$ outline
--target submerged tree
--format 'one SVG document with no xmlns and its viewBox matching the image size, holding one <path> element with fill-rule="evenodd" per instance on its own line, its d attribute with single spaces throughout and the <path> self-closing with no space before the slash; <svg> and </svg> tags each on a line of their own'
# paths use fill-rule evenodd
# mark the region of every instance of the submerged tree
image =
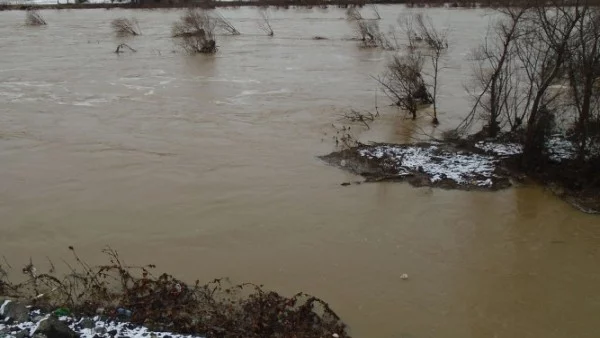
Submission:
<svg viewBox="0 0 600 338">
<path fill-rule="evenodd" d="M 394 55 L 391 61 L 388 63 L 387 70 L 381 77 L 376 78 L 386 95 L 392 99 L 397 106 L 411 114 L 412 119 L 416 119 L 418 109 L 422 104 L 432 104 L 432 97 L 428 90 L 422 75 L 423 70 L 424 60 L 420 54 L 415 53 L 411 53 L 403 56 Z"/>
<path fill-rule="evenodd" d="M 121 18 L 114 19 L 111 23 L 113 30 L 117 36 L 125 36 L 129 35 L 134 36 L 140 35 L 141 33 L 137 19 L 133 18 L 125 18 L 123 17 Z"/>
<path fill-rule="evenodd" d="M 439 121 L 437 117 L 437 102 L 439 79 L 439 74 L 442 67 L 441 62 L 442 57 L 448 46 L 448 32 L 437 29 L 430 18 L 419 13 L 415 16 L 416 20 L 417 30 L 425 43 L 427 48 L 420 52 L 430 61 L 432 70 L 430 75 L 431 81 L 427 84 L 431 89 L 431 99 L 433 107 L 433 114 L 434 114 L 432 122 L 439 125 Z"/>
<path fill-rule="evenodd" d="M 179 45 L 186 51 L 190 53 L 200 53 L 211 54 L 217 51 L 215 35 L 215 30 L 219 24 L 220 19 L 213 16 L 209 13 L 203 10 L 197 9 L 189 9 L 178 21 L 174 23 L 172 30 L 172 36 L 177 39 Z"/>
<path fill-rule="evenodd" d="M 29 26 L 40 26 L 47 25 L 47 23 L 45 20 L 37 10 L 33 9 L 28 9 L 26 12 L 25 24 Z"/>
</svg>

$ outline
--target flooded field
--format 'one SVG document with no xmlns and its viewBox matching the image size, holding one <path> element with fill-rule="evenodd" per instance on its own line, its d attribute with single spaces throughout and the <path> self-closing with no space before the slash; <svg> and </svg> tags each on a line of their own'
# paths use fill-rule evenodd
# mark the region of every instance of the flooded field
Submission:
<svg viewBox="0 0 600 338">
<path fill-rule="evenodd" d="M 190 280 L 229 276 L 235 281 L 251 281 L 288 294 L 303 291 L 325 299 L 350 326 L 355 337 L 440 337 L 455 338 L 512 337 L 533 338 L 598 337 L 600 305 L 600 219 L 579 212 L 539 187 L 523 186 L 496 192 L 449 191 L 390 183 L 339 186 L 359 178 L 324 164 L 316 157 L 334 150 L 335 126 L 346 124 L 339 118 L 346 109 L 374 110 L 377 85 L 373 79 L 385 66 L 386 52 L 358 48 L 342 9 L 271 11 L 274 38 L 267 37 L 257 28 L 258 10 L 250 8 L 220 11 L 243 33 L 239 36 L 219 38 L 220 51 L 214 56 L 189 56 L 179 52 L 170 37 L 171 24 L 182 12 L 178 10 L 156 11 L 97 10 L 43 11 L 48 27 L 24 27 L 24 12 L 0 12 L 0 251 L 15 267 L 32 257 L 59 259 L 69 256 L 68 244 L 91 262 L 103 262 L 100 250 L 109 244 L 131 263 L 156 263 L 159 269 Z M 455 126 L 470 107 L 464 86 L 469 80 L 468 53 L 485 35 L 490 13 L 482 10 L 427 9 L 435 22 L 450 28 L 450 50 L 441 81 L 440 130 Z M 369 131 L 353 126 L 361 140 L 402 142 L 432 131 L 427 117 L 414 123 L 389 106 L 379 92 L 378 105 L 383 116 Z M 123 41 L 111 33 L 110 20 L 124 15 L 138 18 L 143 35 Z M 382 30 L 394 23 L 399 14 L 410 11 L 402 6 L 381 6 Z M 112 52 L 121 41 L 131 45 L 138 53 L 116 55 Z"/>
</svg>

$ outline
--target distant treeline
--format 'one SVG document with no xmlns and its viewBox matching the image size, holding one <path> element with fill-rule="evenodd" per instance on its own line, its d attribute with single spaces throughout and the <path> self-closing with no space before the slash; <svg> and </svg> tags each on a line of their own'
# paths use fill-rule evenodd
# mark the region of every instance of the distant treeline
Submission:
<svg viewBox="0 0 600 338">
<path fill-rule="evenodd" d="M 201 1 L 185 0 L 134 0 L 128 3 L 88 3 L 84 0 L 77 0 L 73 3 L 40 4 L 36 5 L 23 3 L 19 4 L 0 4 L 0 10 L 26 10 L 34 7 L 38 9 L 79 9 L 102 8 L 106 9 L 117 8 L 139 8 L 144 9 L 163 8 L 199 7 L 204 8 L 256 6 L 261 7 L 271 7 L 288 8 L 292 7 L 321 8 L 336 7 L 340 8 L 359 7 L 369 4 L 403 4 L 410 7 L 441 7 L 460 8 L 519 6 L 519 5 L 530 4 L 537 0 L 486 0 L 482 1 L 464 0 L 451 1 L 443 0 L 374 0 L 370 1 L 360 0 L 253 0 L 215 1 L 205 0 Z M 589 0 L 587 4 L 600 5 L 600 0 Z"/>
</svg>

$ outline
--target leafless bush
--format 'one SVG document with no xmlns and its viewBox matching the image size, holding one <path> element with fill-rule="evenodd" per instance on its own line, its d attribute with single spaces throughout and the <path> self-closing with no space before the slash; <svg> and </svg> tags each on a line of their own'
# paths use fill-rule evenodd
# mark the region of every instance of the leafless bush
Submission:
<svg viewBox="0 0 600 338">
<path fill-rule="evenodd" d="M 40 26 L 47 25 L 47 23 L 38 11 L 33 9 L 31 9 L 26 11 L 26 17 L 25 21 L 26 25 L 31 26 Z"/>
<path fill-rule="evenodd" d="M 417 112 L 421 105 L 433 103 L 432 97 L 428 90 L 422 75 L 424 60 L 422 55 L 414 53 L 415 54 L 408 54 L 403 56 L 395 55 L 387 66 L 387 70 L 382 77 L 376 79 L 382 87 L 385 94 L 392 99 L 397 106 L 411 114 L 413 119 L 416 119 Z"/>
<path fill-rule="evenodd" d="M 218 12 L 214 11 L 213 16 L 217 23 L 217 27 L 226 33 L 233 35 L 239 35 L 241 34 L 233 25 L 229 20 L 225 18 Z"/>
<path fill-rule="evenodd" d="M 350 21 L 356 21 L 363 20 L 363 18 L 359 10 L 355 7 L 349 7 L 346 12 L 346 19 Z"/>
<path fill-rule="evenodd" d="M 263 31 L 269 36 L 274 36 L 274 32 L 271 25 L 270 24 L 270 20 L 269 16 L 268 9 L 264 9 L 266 10 L 260 10 L 259 13 L 261 17 L 261 18 L 258 24 L 259 28 Z"/>
<path fill-rule="evenodd" d="M 448 48 L 447 30 L 441 30 L 436 28 L 433 22 L 429 16 L 424 15 L 420 13 L 415 14 L 415 19 L 416 29 L 420 38 L 425 42 L 426 46 L 431 49 L 438 50 L 443 50 Z"/>
<path fill-rule="evenodd" d="M 172 36 L 177 39 L 180 46 L 186 51 L 190 53 L 200 53 L 211 54 L 217 51 L 215 36 L 215 31 L 220 21 L 220 19 L 203 10 L 197 9 L 189 9 L 182 16 L 179 21 L 175 22 L 172 29 Z"/>
<path fill-rule="evenodd" d="M 119 36 L 124 36 L 131 35 L 136 36 L 141 34 L 141 32 L 137 19 L 133 18 L 129 19 L 130 18 L 119 18 L 115 19 L 110 23 L 115 33 Z"/>
</svg>

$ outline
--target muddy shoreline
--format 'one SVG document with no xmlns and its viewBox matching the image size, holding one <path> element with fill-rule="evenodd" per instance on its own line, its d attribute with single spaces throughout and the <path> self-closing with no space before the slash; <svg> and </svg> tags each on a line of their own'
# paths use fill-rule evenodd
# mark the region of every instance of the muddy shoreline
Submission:
<svg viewBox="0 0 600 338">
<path fill-rule="evenodd" d="M 416 187 L 432 187 L 445 189 L 495 191 L 508 188 L 516 184 L 540 184 L 577 209 L 588 214 L 600 214 L 600 191 L 593 187 L 583 187 L 577 190 L 569 187 L 568 175 L 563 174 L 570 171 L 571 162 L 560 158 L 566 154 L 558 154 L 550 164 L 549 169 L 539 173 L 526 173 L 519 169 L 520 145 L 513 143 L 499 143 L 479 141 L 463 141 L 457 143 L 449 142 L 428 142 L 409 144 L 396 144 L 382 143 L 362 144 L 318 157 L 328 164 L 363 177 L 365 182 L 406 182 Z M 345 181 L 344 186 L 351 185 Z"/>
</svg>

